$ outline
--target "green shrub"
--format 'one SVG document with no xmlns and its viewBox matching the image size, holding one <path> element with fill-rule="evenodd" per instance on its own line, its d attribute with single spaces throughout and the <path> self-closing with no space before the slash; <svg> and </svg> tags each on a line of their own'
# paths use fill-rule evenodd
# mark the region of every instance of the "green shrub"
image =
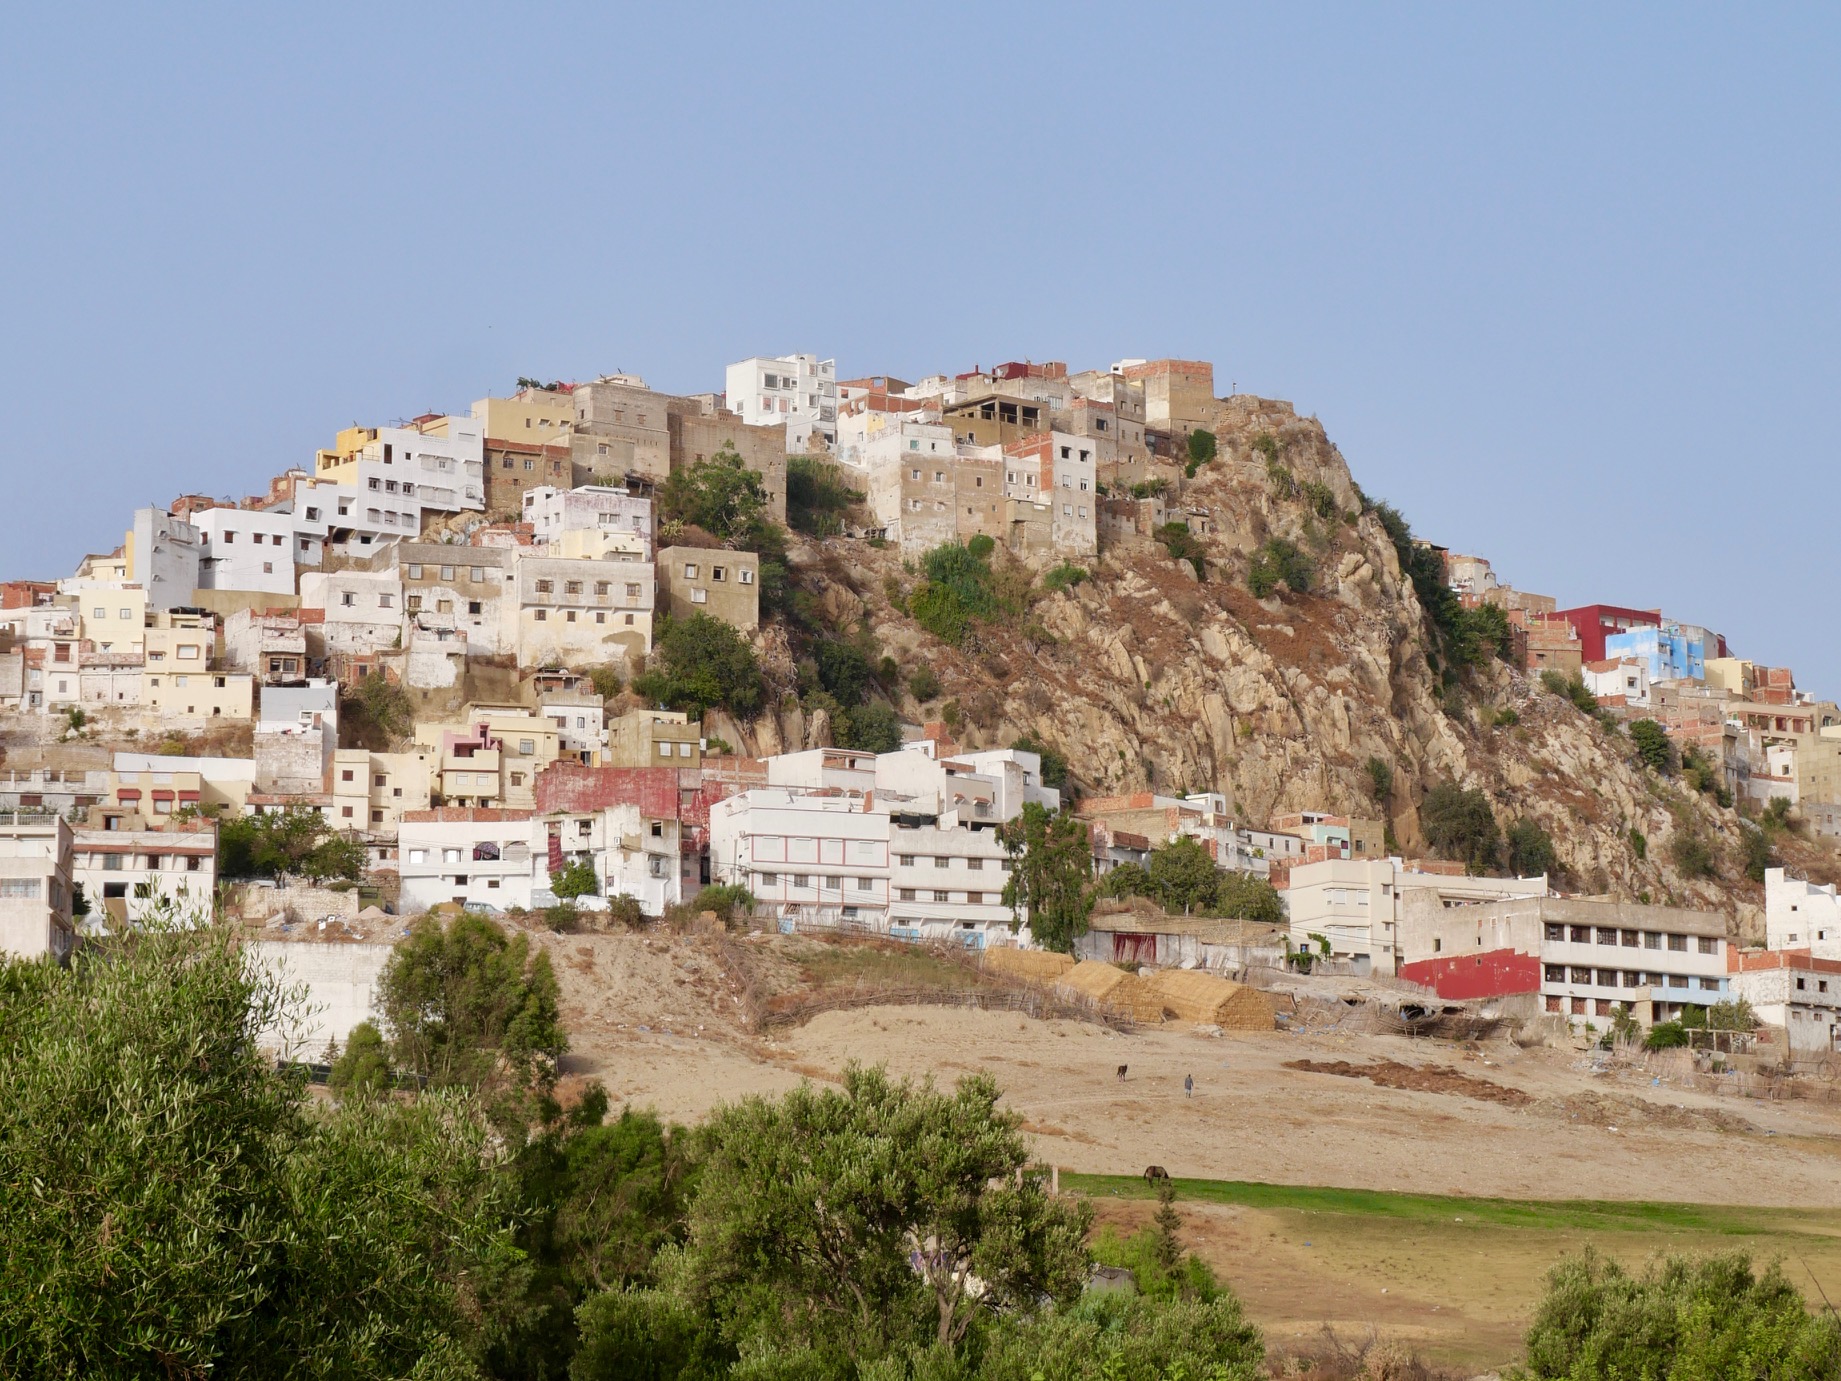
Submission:
<svg viewBox="0 0 1841 1381">
<path fill-rule="evenodd" d="M 1294 593 L 1305 594 L 1310 588 L 1313 573 L 1311 560 L 1293 543 L 1283 538 L 1270 538 L 1254 554 L 1248 577 L 1248 589 L 1257 598 L 1266 598 L 1281 584 Z"/>
<path fill-rule="evenodd" d="M 908 679 L 908 689 L 911 696 L 918 702 L 926 702 L 936 699 L 941 694 L 942 686 L 935 672 L 928 666 L 921 666 L 911 673 Z"/>
<path fill-rule="evenodd" d="M 1830 1381 L 1841 1374 L 1841 1323 L 1832 1312 L 1811 1314 L 1802 1296 L 1774 1265 L 1758 1275 L 1747 1256 L 1731 1252 L 1698 1259 L 1672 1257 L 1648 1264 L 1639 1276 L 1589 1250 L 1561 1262 L 1548 1276 L 1547 1289 L 1526 1336 L 1526 1375 L 1536 1381 L 1708 1381 L 1718 1378 L 1767 1378 L 1771 1381 Z"/>
<path fill-rule="evenodd" d="M 1010 746 L 1014 750 L 1036 753 L 1040 759 L 1042 783 L 1059 791 L 1069 783 L 1069 765 L 1064 755 L 1036 739 L 1033 735 L 1026 735 L 1013 741 Z"/>
<path fill-rule="evenodd" d="M 833 739 L 836 746 L 866 752 L 883 753 L 896 751 L 901 745 L 900 720 L 891 707 L 879 700 L 842 710 L 834 720 Z"/>
<path fill-rule="evenodd" d="M 1548 832 L 1536 822 L 1526 817 L 1512 822 L 1505 835 L 1509 873 L 1519 877 L 1531 877 L 1555 874 L 1558 870 L 1557 857 L 1552 839 Z"/>
<path fill-rule="evenodd" d="M 1187 436 L 1187 452 L 1191 469 L 1214 460 L 1217 453 L 1217 438 L 1214 432 L 1199 428 Z"/>
<path fill-rule="evenodd" d="M 754 652 L 739 632 L 731 626 L 700 611 L 684 619 L 668 618 L 655 638 L 651 665 L 634 683 L 635 690 L 667 707 L 700 715 L 708 709 L 721 708 L 741 716 L 750 716 L 761 707 L 765 688 Z"/>
<path fill-rule="evenodd" d="M 1452 782 L 1432 788 L 1420 808 L 1421 825 L 1428 841 L 1439 856 L 1464 863 L 1474 872 L 1482 872 L 1496 865 L 1500 848 L 1500 835 L 1489 799 L 1481 790 L 1461 788 Z"/>
<path fill-rule="evenodd" d="M 1676 868 L 1686 877 L 1693 879 L 1711 878 L 1717 873 L 1716 864 L 1711 847 L 1705 838 L 1695 832 L 1677 832 L 1671 844 L 1671 855 Z"/>
<path fill-rule="evenodd" d="M 1327 520 L 1334 519 L 1338 511 L 1335 494 L 1329 486 L 1318 481 L 1308 480 L 1302 482 L 1299 487 L 1306 504 L 1318 517 Z"/>
<path fill-rule="evenodd" d="M 1654 719 L 1644 718 L 1633 721 L 1627 728 L 1639 758 L 1646 766 L 1662 775 L 1672 775 L 1680 762 L 1674 744 L 1663 727 Z"/>
<path fill-rule="evenodd" d="M 564 867 L 549 874 L 550 890 L 559 900 L 570 901 L 586 896 L 598 895 L 599 882 L 592 863 L 586 859 L 578 859 L 567 863 Z"/>
<path fill-rule="evenodd" d="M 808 455 L 797 455 L 787 459 L 786 494 L 788 523 L 797 531 L 819 537 L 832 536 L 842 531 L 842 514 L 866 496 L 851 487 L 836 464 Z"/>
<path fill-rule="evenodd" d="M 388 1091 L 395 1084 L 383 1036 L 375 1024 L 367 1020 L 361 1022 L 351 1031 L 344 1050 L 332 1066 L 328 1082 L 331 1089 L 347 1096 L 364 1097 Z"/>
<path fill-rule="evenodd" d="M 756 904 L 755 896 L 744 886 L 736 884 L 713 884 L 704 887 L 697 895 L 692 905 L 696 911 L 714 911 L 720 919 L 727 922 L 752 913 Z"/>
<path fill-rule="evenodd" d="M 1628 840 L 1633 851 L 1638 860 L 1646 859 L 1647 847 L 1646 836 L 1633 826 L 1628 833 Z"/>
<path fill-rule="evenodd" d="M 1199 581 L 1206 579 L 1204 549 L 1201 543 L 1185 524 L 1173 521 L 1165 524 L 1156 529 L 1154 537 L 1164 545 L 1167 553 L 1173 560 L 1190 562 Z"/>
<path fill-rule="evenodd" d="M 1076 586 L 1089 578 L 1088 569 L 1064 560 L 1045 574 L 1043 580 L 1044 588 L 1052 592 L 1060 592 Z"/>
</svg>

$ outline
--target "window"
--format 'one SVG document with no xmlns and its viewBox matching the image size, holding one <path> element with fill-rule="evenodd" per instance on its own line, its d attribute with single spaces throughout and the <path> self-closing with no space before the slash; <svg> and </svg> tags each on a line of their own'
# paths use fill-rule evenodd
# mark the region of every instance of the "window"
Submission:
<svg viewBox="0 0 1841 1381">
<path fill-rule="evenodd" d="M 426 862 L 426 850 L 422 849 L 410 849 L 409 860 L 412 864 L 421 864 Z"/>
<path fill-rule="evenodd" d="M 535 586 L 535 591 L 540 594 L 547 594 L 553 592 L 553 581 L 549 580 L 541 579 L 536 581 Z"/>
<path fill-rule="evenodd" d="M 874 887 L 874 878 L 858 877 L 855 881 L 856 889 L 860 891 L 871 891 Z"/>
<path fill-rule="evenodd" d="M 1719 990 L 1719 979 L 1703 977 L 1698 980 L 1698 985 L 1701 990 L 1716 992 Z"/>
<path fill-rule="evenodd" d="M 950 856 L 936 856 L 934 860 L 936 868 L 946 868 L 950 866 L 951 860 Z"/>
<path fill-rule="evenodd" d="M 1566 973 L 1565 966 L 1549 964 L 1544 966 L 1544 981 L 1550 983 L 1562 983 L 1566 981 Z"/>
<path fill-rule="evenodd" d="M 406 568 L 406 577 L 413 580 L 420 580 L 423 575 L 423 570 L 420 564 L 411 563 Z"/>
<path fill-rule="evenodd" d="M 1667 949 L 1673 952 L 1687 952 L 1687 936 L 1678 934 L 1669 934 Z"/>
<path fill-rule="evenodd" d="M 1662 936 L 1655 932 L 1643 932 L 1643 947 L 1647 949 L 1658 950 L 1662 948 Z"/>
<path fill-rule="evenodd" d="M 341 598 L 341 607 L 351 608 L 355 606 L 356 601 L 354 592 L 347 591 L 342 593 Z"/>
<path fill-rule="evenodd" d="M 1697 945 L 1698 953 L 1705 955 L 1711 955 L 1717 953 L 1718 943 L 1714 937 L 1697 937 Z"/>
<path fill-rule="evenodd" d="M 547 621 L 547 611 L 540 608 L 534 611 L 534 620 L 540 622 Z"/>
<path fill-rule="evenodd" d="M 350 782 L 354 781 L 354 769 L 341 769 L 341 780 L 345 782 Z"/>
<path fill-rule="evenodd" d="M 1626 930 L 1621 932 L 1621 943 L 1623 947 L 1629 947 L 1634 948 L 1638 946 L 1639 941 L 1637 932 L 1633 930 Z"/>
<path fill-rule="evenodd" d="M 796 874 L 791 877 L 791 885 L 798 888 L 805 888 L 810 886 L 810 875 Z"/>
<path fill-rule="evenodd" d="M 573 596 L 580 595 L 582 588 L 582 582 L 578 581 L 566 581 L 564 588 L 564 594 Z"/>
<path fill-rule="evenodd" d="M 949 903 L 951 894 L 947 891 L 939 890 L 935 890 L 932 895 L 934 903 Z"/>
<path fill-rule="evenodd" d="M 910 902 L 917 900 L 916 890 L 909 888 L 899 889 L 899 900 Z"/>
<path fill-rule="evenodd" d="M 635 599 L 639 597 L 640 593 L 640 585 L 636 582 L 628 582 L 625 586 L 625 594 L 628 599 Z"/>
<path fill-rule="evenodd" d="M 1614 929 L 1600 927 L 1597 931 L 1597 943 L 1601 945 L 1610 945 L 1614 946 L 1618 944 L 1618 932 Z"/>
<path fill-rule="evenodd" d="M 699 576 L 699 567 L 693 563 L 686 563 L 683 567 L 683 574 L 685 579 L 690 580 L 696 580 Z"/>
<path fill-rule="evenodd" d="M 1591 927 L 1573 926 L 1569 932 L 1569 939 L 1571 943 L 1591 943 Z"/>
<path fill-rule="evenodd" d="M 701 587 L 695 587 L 691 592 L 691 603 L 700 605 L 707 603 L 707 591 Z"/>
<path fill-rule="evenodd" d="M 393 595 L 387 593 L 379 594 L 379 607 L 387 609 L 393 607 Z"/>
<path fill-rule="evenodd" d="M 1571 981 L 1575 984 L 1584 984 L 1589 985 L 1592 981 L 1592 972 L 1591 968 L 1575 967 L 1571 969 Z"/>
<path fill-rule="evenodd" d="M 657 744 L 658 754 L 661 758 L 669 758 L 671 755 L 671 743 L 662 741 Z"/>
<path fill-rule="evenodd" d="M 42 889 L 42 880 L 37 878 L 0 878 L 0 898 L 16 900 L 38 900 Z"/>
<path fill-rule="evenodd" d="M 911 867 L 916 866 L 916 855 L 900 855 L 898 860 L 901 867 Z"/>
</svg>

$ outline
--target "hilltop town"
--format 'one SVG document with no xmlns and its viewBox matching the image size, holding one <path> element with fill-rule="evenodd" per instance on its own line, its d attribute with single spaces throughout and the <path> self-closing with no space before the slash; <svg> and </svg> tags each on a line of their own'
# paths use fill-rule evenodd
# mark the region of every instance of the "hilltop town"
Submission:
<svg viewBox="0 0 1841 1381">
<path fill-rule="evenodd" d="M 85 937 L 230 895 L 240 913 L 297 942 L 302 923 L 380 935 L 428 910 L 641 925 L 711 898 L 744 927 L 951 944 L 979 952 L 1047 947 L 1126 967 L 1199 969 L 1226 979 L 1341 974 L 1442 1001 L 1601 1029 L 1687 1023 L 1743 1009 L 1748 1030 L 1793 1058 L 1828 1059 L 1841 1034 L 1841 927 L 1828 842 L 1841 835 L 1841 711 L 1672 611 L 1558 601 L 1502 582 L 1487 560 L 1430 544 L 1358 486 L 1320 426 L 1280 401 L 1217 394 L 1207 362 L 1130 359 L 1090 371 L 1024 361 L 923 379 L 837 378 L 834 361 L 794 354 L 730 364 L 721 392 L 668 396 L 629 374 L 519 386 L 460 412 L 350 429 L 246 499 L 191 494 L 129 514 L 121 542 L 69 572 L 0 583 L 0 836 L 5 837 L 0 939 L 12 953 L 67 956 Z M 1075 902 L 1054 901 L 1049 852 L 1073 868 Z"/>
</svg>

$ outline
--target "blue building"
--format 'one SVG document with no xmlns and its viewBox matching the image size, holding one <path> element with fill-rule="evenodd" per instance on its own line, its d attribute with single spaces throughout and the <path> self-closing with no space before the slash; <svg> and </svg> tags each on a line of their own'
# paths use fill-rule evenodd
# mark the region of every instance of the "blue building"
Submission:
<svg viewBox="0 0 1841 1381">
<path fill-rule="evenodd" d="M 1640 628 L 1609 635 L 1605 639 L 1606 659 L 1634 658 L 1646 662 L 1650 682 L 1686 679 L 1705 681 L 1705 645 L 1701 637 L 1689 637 L 1677 623 L 1666 623 L 1659 627 Z"/>
</svg>

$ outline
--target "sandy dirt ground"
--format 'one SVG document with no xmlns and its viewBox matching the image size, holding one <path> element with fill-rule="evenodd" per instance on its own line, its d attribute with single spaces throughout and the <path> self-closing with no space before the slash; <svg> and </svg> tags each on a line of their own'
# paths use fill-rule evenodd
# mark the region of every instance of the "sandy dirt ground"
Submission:
<svg viewBox="0 0 1841 1381">
<path fill-rule="evenodd" d="M 1176 1026 L 1125 1033 L 1071 1020 L 1037 1021 L 1017 1014 L 922 1007 L 886 1007 L 824 1013 L 805 1025 L 758 1038 L 741 1029 L 744 978 L 709 941 L 615 935 L 545 936 L 561 983 L 573 1050 L 565 1069 L 572 1078 L 599 1078 L 614 1098 L 689 1123 L 724 1101 L 787 1089 L 803 1078 L 833 1079 L 853 1060 L 947 1081 L 976 1070 L 996 1077 L 1046 1161 L 1082 1171 L 1132 1174 L 1159 1163 L 1174 1175 L 1500 1197 L 1651 1200 L 1773 1206 L 1841 1207 L 1841 1106 L 1725 1098 L 1594 1072 L 1578 1052 L 1492 1042 L 1479 1050 L 1390 1036 L 1208 1034 Z M 1442 1068 L 1526 1098 L 1379 1086 L 1365 1078 L 1286 1067 L 1293 1060 L 1366 1066 L 1389 1060 L 1431 1073 Z"/>
</svg>

